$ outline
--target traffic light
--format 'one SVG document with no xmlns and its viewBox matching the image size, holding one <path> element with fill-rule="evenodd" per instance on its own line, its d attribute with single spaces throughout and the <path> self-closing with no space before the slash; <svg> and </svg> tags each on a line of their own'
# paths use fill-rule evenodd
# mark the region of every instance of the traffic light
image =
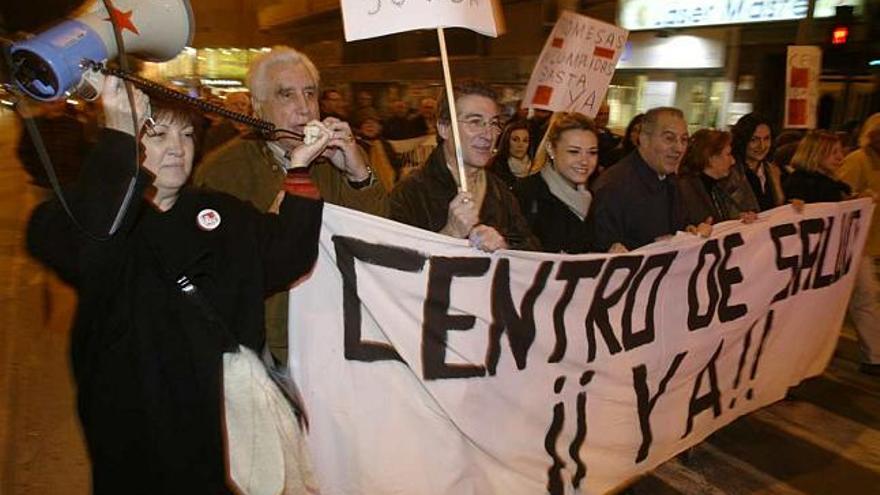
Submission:
<svg viewBox="0 0 880 495">
<path fill-rule="evenodd" d="M 837 46 L 844 45 L 847 43 L 849 36 L 849 26 L 843 25 L 838 25 L 833 28 L 831 38 L 831 44 Z"/>
<path fill-rule="evenodd" d="M 850 29 L 853 22 L 853 17 L 854 7 L 850 6 L 837 6 L 830 35 L 830 43 L 832 47 L 843 48 L 849 40 L 850 34 Z"/>
<path fill-rule="evenodd" d="M 858 37 L 854 28 L 853 6 L 843 7 L 837 6 L 835 16 L 828 24 L 829 31 L 827 31 L 823 57 L 823 65 L 825 69 L 835 73 L 849 74 L 858 69 L 859 61 L 859 48 Z"/>
</svg>

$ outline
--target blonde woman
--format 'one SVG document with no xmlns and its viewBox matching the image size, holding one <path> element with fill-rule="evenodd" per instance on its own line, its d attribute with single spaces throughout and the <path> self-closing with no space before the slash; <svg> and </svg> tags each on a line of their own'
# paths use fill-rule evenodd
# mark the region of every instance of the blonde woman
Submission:
<svg viewBox="0 0 880 495">
<path fill-rule="evenodd" d="M 592 120 L 580 113 L 560 113 L 555 115 L 536 159 L 540 167 L 540 172 L 523 179 L 516 184 L 514 191 L 531 230 L 539 239 L 544 251 L 551 252 L 582 253 L 589 251 L 589 231 L 587 225 L 587 216 L 592 200 L 592 196 L 586 185 L 589 178 L 595 170 L 598 162 L 598 131 Z"/>
<path fill-rule="evenodd" d="M 842 146 L 838 137 L 829 131 L 817 130 L 809 133 L 800 143 L 791 161 L 794 171 L 786 180 L 784 184 L 785 196 L 790 200 L 799 200 L 806 203 L 842 201 L 851 197 L 852 193 L 850 186 L 837 178 L 837 174 L 842 164 L 844 156 Z"/>
</svg>

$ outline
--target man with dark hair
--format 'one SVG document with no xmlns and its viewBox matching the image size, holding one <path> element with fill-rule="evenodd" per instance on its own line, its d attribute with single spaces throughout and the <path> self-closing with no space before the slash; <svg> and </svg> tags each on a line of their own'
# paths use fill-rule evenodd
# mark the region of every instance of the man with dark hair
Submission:
<svg viewBox="0 0 880 495">
<path fill-rule="evenodd" d="M 594 193 L 594 205 L 591 209 L 596 250 L 621 252 L 638 248 L 670 235 L 684 228 L 684 212 L 675 176 L 688 145 L 688 132 L 683 114 L 680 109 L 669 107 L 659 107 L 647 111 L 642 126 L 638 148 L 611 168 L 597 180 Z"/>
<path fill-rule="evenodd" d="M 458 122 L 452 122 L 446 96 L 441 94 L 437 125 L 439 144 L 425 165 L 396 186 L 391 195 L 391 218 L 407 224 L 459 238 L 468 238 L 475 247 L 490 252 L 500 249 L 518 249 L 535 250 L 540 247 L 537 240 L 530 232 L 526 221 L 520 212 L 515 198 L 500 179 L 485 170 L 492 157 L 492 150 L 502 127 L 496 93 L 487 85 L 475 81 L 460 83 L 453 88 Z M 457 164 L 452 125 L 458 125 L 465 176 L 468 192 L 461 191 L 461 180 Z"/>
</svg>

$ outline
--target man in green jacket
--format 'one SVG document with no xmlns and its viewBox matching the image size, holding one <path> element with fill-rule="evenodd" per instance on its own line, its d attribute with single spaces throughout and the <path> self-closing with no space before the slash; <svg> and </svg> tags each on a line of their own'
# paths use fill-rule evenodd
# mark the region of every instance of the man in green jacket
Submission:
<svg viewBox="0 0 880 495">
<path fill-rule="evenodd" d="M 275 47 L 272 51 L 256 59 L 249 69 L 247 79 L 255 115 L 274 124 L 276 128 L 292 131 L 301 136 L 305 134 L 307 125 L 329 135 L 321 139 L 322 146 L 305 145 L 301 138 L 293 138 L 279 132 L 279 140 L 266 141 L 253 136 L 239 137 L 210 153 L 195 170 L 194 181 L 196 185 L 226 192 L 253 204 L 262 211 L 270 211 L 283 190 L 306 195 L 318 194 L 327 202 L 381 216 L 387 216 L 388 202 L 384 188 L 374 177 L 367 158 L 355 141 L 348 123 L 331 117 L 319 122 L 319 73 L 308 57 L 290 47 Z M 267 342 L 274 356 L 285 364 L 287 359 L 287 293 L 283 292 L 266 299 Z"/>
</svg>

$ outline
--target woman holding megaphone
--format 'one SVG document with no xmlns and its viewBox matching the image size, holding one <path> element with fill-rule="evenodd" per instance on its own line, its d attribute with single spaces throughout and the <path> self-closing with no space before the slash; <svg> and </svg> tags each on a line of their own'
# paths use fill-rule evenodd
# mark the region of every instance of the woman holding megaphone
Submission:
<svg viewBox="0 0 880 495">
<path fill-rule="evenodd" d="M 101 93 L 107 126 L 83 167 L 79 182 L 65 193 L 76 223 L 55 200 L 39 205 L 30 221 L 27 240 L 30 251 L 76 287 L 80 299 L 72 335 L 72 358 L 78 396 L 78 408 L 92 462 L 94 493 L 125 494 L 313 493 L 317 492 L 294 413 L 268 379 L 258 355 L 264 344 L 263 300 L 267 293 L 283 290 L 310 270 L 316 259 L 323 202 L 294 196 L 279 196 L 277 214 L 263 214 L 228 195 L 194 189 L 188 185 L 195 145 L 193 118 L 188 112 L 153 100 L 151 125 L 143 125 L 151 103 L 147 96 L 134 89 L 137 123 L 133 120 L 126 88 L 119 79 L 108 77 Z M 116 219 L 118 204 L 133 191 L 135 197 L 120 219 Z M 311 145 L 319 155 L 330 137 L 322 134 Z M 138 155 L 142 158 L 133 188 L 128 187 Z M 93 233 L 109 231 L 111 223 L 121 226 L 111 235 L 101 239 Z M 249 451 L 253 439 L 264 441 Z"/>
</svg>

